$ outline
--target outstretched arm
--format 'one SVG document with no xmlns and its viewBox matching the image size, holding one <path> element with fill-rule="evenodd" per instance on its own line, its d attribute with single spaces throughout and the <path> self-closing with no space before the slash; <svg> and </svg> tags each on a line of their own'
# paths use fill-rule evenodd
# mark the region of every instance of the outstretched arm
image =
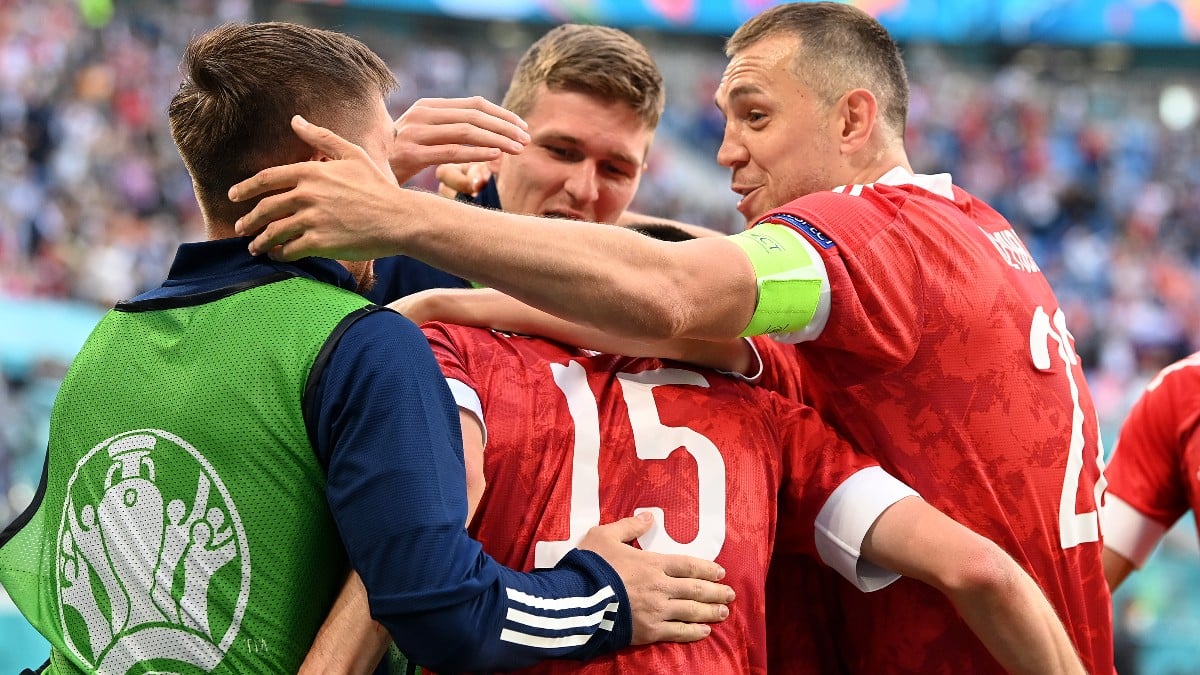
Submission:
<svg viewBox="0 0 1200 675">
<path fill-rule="evenodd" d="M 877 564 L 930 584 L 945 594 L 995 658 L 1010 672 L 1033 675 L 1085 673 L 1083 666 L 1057 614 L 1033 579 L 1007 554 L 994 543 L 958 523 L 917 497 L 909 497 L 896 502 L 884 512 L 870 529 L 863 544 L 862 556 Z"/>
<path fill-rule="evenodd" d="M 480 327 L 528 335 L 537 335 L 568 344 L 609 354 L 670 359 L 723 371 L 751 376 L 759 372 L 759 362 L 749 344 L 743 339 L 713 341 L 679 338 L 667 340 L 643 340 L 616 336 L 610 333 L 564 320 L 536 309 L 493 289 L 429 289 L 397 299 L 388 306 L 418 324 L 433 321 Z"/>
<path fill-rule="evenodd" d="M 757 301 L 757 280 L 749 259 L 737 244 L 722 236 L 672 243 L 654 241 L 635 232 L 603 225 L 528 217 L 485 210 L 432 195 L 399 188 L 373 164 L 362 149 L 297 117 L 292 126 L 301 138 L 336 161 L 302 163 L 267 169 L 230 189 L 233 201 L 246 201 L 269 193 L 235 225 L 240 234 L 257 234 L 250 251 L 288 259 L 317 254 L 339 259 L 370 259 L 403 252 L 452 273 L 483 283 L 557 316 L 631 337 L 725 339 L 735 337 L 749 324 Z"/>
</svg>

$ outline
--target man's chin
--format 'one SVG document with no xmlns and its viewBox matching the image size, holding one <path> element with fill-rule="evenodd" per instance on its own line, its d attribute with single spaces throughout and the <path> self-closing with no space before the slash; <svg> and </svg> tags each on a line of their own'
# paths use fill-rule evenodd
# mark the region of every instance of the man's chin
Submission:
<svg viewBox="0 0 1200 675">
<path fill-rule="evenodd" d="M 371 292 L 376 285 L 377 280 L 373 270 L 374 269 L 368 271 L 360 277 L 356 277 L 357 292 L 361 295 L 365 295 Z"/>
</svg>

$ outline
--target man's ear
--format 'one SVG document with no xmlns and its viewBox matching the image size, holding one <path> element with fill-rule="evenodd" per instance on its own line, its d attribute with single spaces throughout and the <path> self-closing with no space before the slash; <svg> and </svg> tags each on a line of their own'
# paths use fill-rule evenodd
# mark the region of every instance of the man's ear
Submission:
<svg viewBox="0 0 1200 675">
<path fill-rule="evenodd" d="M 858 88 L 847 92 L 838 103 L 837 110 L 840 117 L 840 143 L 844 152 L 852 154 L 864 146 L 870 139 L 877 121 L 877 101 L 873 94 L 866 89 Z"/>
</svg>

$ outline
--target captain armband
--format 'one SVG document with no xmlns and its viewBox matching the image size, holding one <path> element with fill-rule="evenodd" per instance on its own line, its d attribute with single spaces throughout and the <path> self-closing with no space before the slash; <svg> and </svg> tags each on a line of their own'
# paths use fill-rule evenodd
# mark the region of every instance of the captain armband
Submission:
<svg viewBox="0 0 1200 675">
<path fill-rule="evenodd" d="M 823 260 L 814 248 L 787 226 L 768 222 L 728 237 L 748 255 L 756 277 L 758 294 L 755 311 L 748 325 L 740 336 L 804 332 L 815 324 L 822 328 L 828 315 L 828 280 Z"/>
</svg>

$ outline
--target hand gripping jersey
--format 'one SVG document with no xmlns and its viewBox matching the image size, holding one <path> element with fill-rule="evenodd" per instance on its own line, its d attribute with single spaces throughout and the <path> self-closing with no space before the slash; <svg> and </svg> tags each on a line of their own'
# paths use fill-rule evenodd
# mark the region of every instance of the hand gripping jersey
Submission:
<svg viewBox="0 0 1200 675">
<path fill-rule="evenodd" d="M 1123 423 L 1114 453 L 1106 469 L 1108 492 L 1102 514 L 1106 545 L 1141 568 L 1165 532 L 1188 510 L 1200 510 L 1200 417 L 1200 352 L 1166 367 L 1149 384 Z"/>
<path fill-rule="evenodd" d="M 1033 575 L 1055 607 L 1091 673 L 1112 672 L 1111 600 L 1102 572 L 1097 508 L 1103 488 L 1096 414 L 1065 317 L 1038 266 L 1003 216 L 951 183 L 948 175 L 915 177 L 898 167 L 873 185 L 857 185 L 805 196 L 762 218 L 753 229 L 734 237 L 750 257 L 760 278 L 760 304 L 748 332 L 770 332 L 796 344 L 803 367 L 803 395 L 837 431 L 944 512 L 999 544 Z M 834 630 L 844 668 L 861 673 L 973 673 L 1002 672 L 941 593 L 907 578 L 868 597 L 830 578 L 815 585 L 835 590 L 813 623 L 815 630 Z M 779 672 L 804 672 L 803 664 L 780 664 Z"/>
<path fill-rule="evenodd" d="M 535 672 L 765 673 L 766 667 L 764 584 L 772 549 L 820 558 L 867 591 L 891 582 L 896 576 L 859 559 L 857 553 L 867 529 L 887 506 L 913 493 L 834 436 L 813 411 L 738 380 L 669 362 L 594 354 L 539 339 L 431 322 L 423 327 L 460 406 L 481 415 L 486 427 L 485 471 L 487 487 L 470 530 L 493 556 L 516 569 L 550 567 L 594 526 L 647 510 L 655 513 L 656 527 L 638 541 L 643 549 L 717 560 L 738 594 L 729 618 L 700 643 L 638 646 L 588 663 L 545 662 Z"/>
</svg>

